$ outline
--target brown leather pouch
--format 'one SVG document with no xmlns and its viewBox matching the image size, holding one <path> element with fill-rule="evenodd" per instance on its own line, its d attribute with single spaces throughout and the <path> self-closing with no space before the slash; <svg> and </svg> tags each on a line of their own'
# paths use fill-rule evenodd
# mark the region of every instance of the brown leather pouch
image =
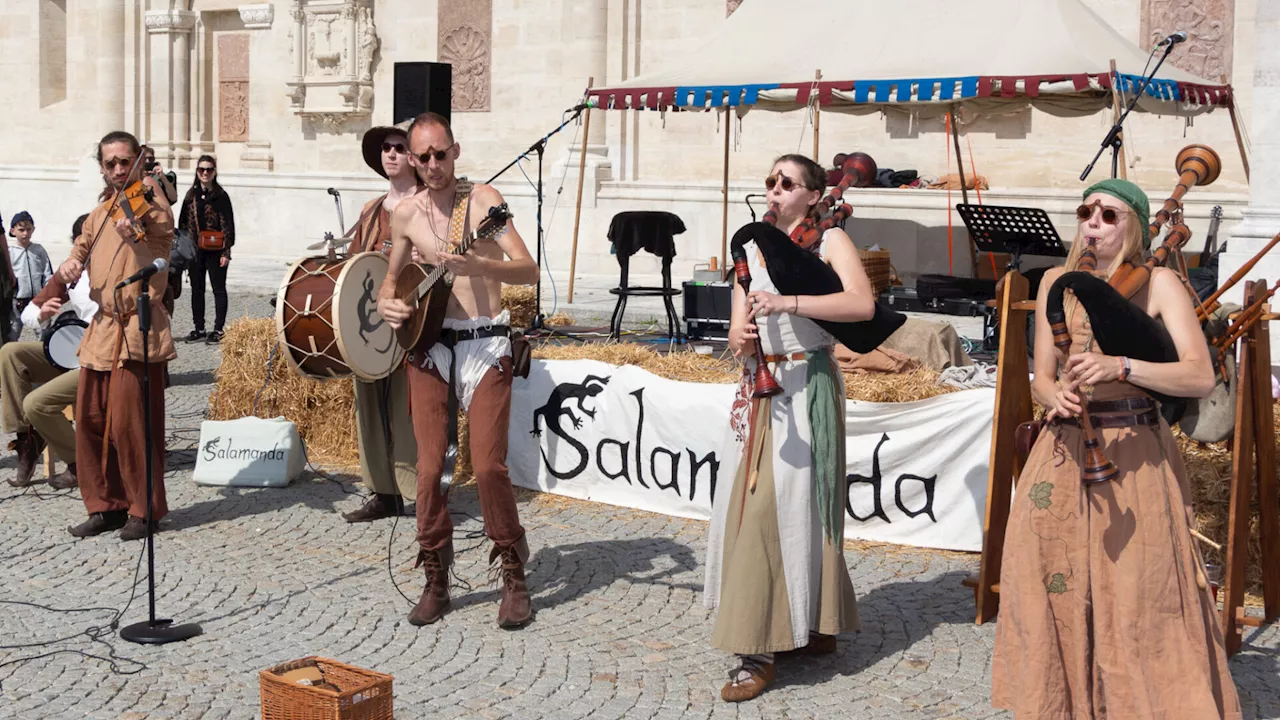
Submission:
<svg viewBox="0 0 1280 720">
<path fill-rule="evenodd" d="M 1015 431 L 1015 450 L 1020 463 L 1025 462 L 1043 426 L 1042 421 L 1031 421 L 1019 425 Z"/>
<path fill-rule="evenodd" d="M 531 360 L 531 344 L 524 334 L 519 332 L 513 332 L 510 338 L 512 358 L 512 371 L 514 377 L 527 378 L 530 372 Z"/>
</svg>

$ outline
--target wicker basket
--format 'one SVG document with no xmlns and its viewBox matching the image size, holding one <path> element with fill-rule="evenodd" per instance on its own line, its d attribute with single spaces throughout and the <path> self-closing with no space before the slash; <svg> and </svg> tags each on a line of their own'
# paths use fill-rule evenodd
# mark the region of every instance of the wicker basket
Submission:
<svg viewBox="0 0 1280 720">
<path fill-rule="evenodd" d="M 859 249 L 859 256 L 865 272 L 870 282 L 874 295 L 878 295 L 889 287 L 892 272 L 890 262 L 890 253 L 886 251 L 875 251 Z"/>
<path fill-rule="evenodd" d="M 393 716 L 392 676 L 348 665 L 334 660 L 312 656 L 277 665 L 260 672 L 261 708 L 263 720 L 391 720 Z M 325 682 L 337 687 L 338 691 L 292 683 L 280 677 L 285 673 L 307 667 L 318 668 Z"/>
</svg>

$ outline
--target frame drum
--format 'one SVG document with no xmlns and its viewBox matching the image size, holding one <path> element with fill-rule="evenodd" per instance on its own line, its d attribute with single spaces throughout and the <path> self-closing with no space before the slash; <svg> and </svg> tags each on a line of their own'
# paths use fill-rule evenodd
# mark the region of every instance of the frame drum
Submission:
<svg viewBox="0 0 1280 720">
<path fill-rule="evenodd" d="M 305 257 L 291 266 L 278 293 L 276 307 L 277 330 L 289 364 L 302 375 L 317 379 L 326 379 L 353 376 L 360 380 L 373 381 L 390 375 L 403 360 L 404 352 L 396 341 L 394 331 L 376 311 L 377 295 L 389 266 L 387 258 L 380 253 L 365 252 L 330 261 L 326 256 Z"/>
<path fill-rule="evenodd" d="M 41 336 L 45 357 L 52 365 L 65 371 L 73 370 L 79 368 L 78 350 L 88 325 L 71 312 L 67 312 L 57 318 L 50 327 L 43 331 Z"/>
</svg>

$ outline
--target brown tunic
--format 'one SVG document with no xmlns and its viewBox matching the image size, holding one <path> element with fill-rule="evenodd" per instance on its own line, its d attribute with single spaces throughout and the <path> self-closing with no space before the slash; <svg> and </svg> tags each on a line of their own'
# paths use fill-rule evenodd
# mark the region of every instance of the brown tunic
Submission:
<svg viewBox="0 0 1280 720">
<path fill-rule="evenodd" d="M 358 227 L 351 245 L 351 252 L 389 252 L 389 245 L 391 241 L 391 225 L 390 214 L 383 205 L 388 194 L 384 194 L 366 203 L 362 209 Z"/>
<path fill-rule="evenodd" d="M 101 308 L 85 332 L 78 352 L 82 368 L 107 372 L 125 360 L 142 361 L 142 338 L 136 314 L 137 300 L 141 292 L 140 283 L 133 283 L 117 292 L 113 290 L 117 283 L 158 258 L 168 259 L 174 236 L 172 216 L 165 210 L 155 205 L 141 220 L 146 238 L 139 242 L 122 238 L 115 229 L 115 222 L 106 215 L 112 204 L 108 199 L 91 213 L 73 247 L 70 257 L 85 264 L 89 274 L 90 296 Z M 149 281 L 152 317 L 148 351 L 152 362 L 162 362 L 175 359 L 176 353 L 170 330 L 170 319 L 162 304 L 168 281 L 168 272 L 154 274 Z M 123 342 L 118 342 L 121 326 L 124 327 Z M 101 227 L 101 233 L 95 245 L 91 246 Z"/>
</svg>

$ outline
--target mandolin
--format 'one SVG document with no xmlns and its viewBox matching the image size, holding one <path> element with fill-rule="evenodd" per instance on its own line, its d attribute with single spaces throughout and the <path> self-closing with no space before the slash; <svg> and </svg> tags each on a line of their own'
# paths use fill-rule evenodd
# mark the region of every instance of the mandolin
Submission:
<svg viewBox="0 0 1280 720">
<path fill-rule="evenodd" d="M 396 297 L 408 305 L 413 312 L 396 331 L 397 340 L 403 349 L 414 352 L 426 352 L 440 339 L 453 281 L 443 266 L 435 266 L 423 263 L 409 263 L 397 274 Z M 452 254 L 462 255 L 469 251 L 477 241 L 493 238 L 503 230 L 512 214 L 505 202 L 490 209 L 473 234 L 453 249 Z"/>
</svg>

